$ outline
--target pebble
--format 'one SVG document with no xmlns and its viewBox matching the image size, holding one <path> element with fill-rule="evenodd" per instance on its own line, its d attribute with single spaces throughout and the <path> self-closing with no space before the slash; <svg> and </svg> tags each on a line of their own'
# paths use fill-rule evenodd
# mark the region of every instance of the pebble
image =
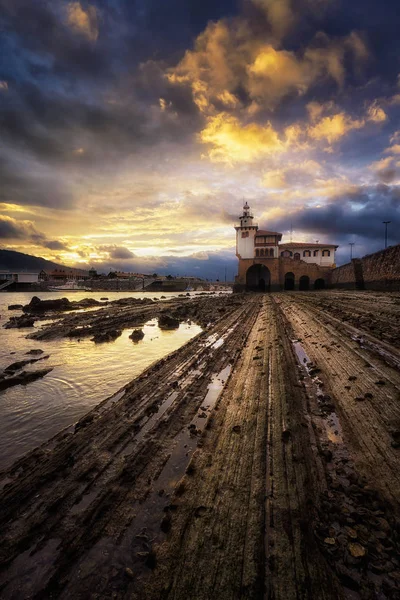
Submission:
<svg viewBox="0 0 400 600">
<path fill-rule="evenodd" d="M 360 544 L 356 542 L 352 543 L 349 543 L 348 548 L 350 553 L 353 557 L 357 558 L 365 556 L 366 552 L 366 549 Z"/>
<path fill-rule="evenodd" d="M 330 545 L 336 545 L 336 539 L 332 537 L 328 537 L 324 539 L 324 543 Z"/>
</svg>

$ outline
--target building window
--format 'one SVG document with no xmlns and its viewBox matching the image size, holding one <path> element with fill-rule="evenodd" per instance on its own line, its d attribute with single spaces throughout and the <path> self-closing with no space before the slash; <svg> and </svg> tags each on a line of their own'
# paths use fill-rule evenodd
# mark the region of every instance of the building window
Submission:
<svg viewBox="0 0 400 600">
<path fill-rule="evenodd" d="M 270 257 L 273 257 L 274 255 L 274 250 L 271 248 L 269 252 Z"/>
<path fill-rule="evenodd" d="M 323 256 L 328 256 L 329 258 L 330 254 L 330 250 L 326 249 L 325 248 L 322 252 L 322 256 L 325 257 Z"/>
<path fill-rule="evenodd" d="M 303 257 L 311 257 L 311 252 L 309 250 L 305 250 L 303 253 Z"/>
<path fill-rule="evenodd" d="M 264 251 L 262 248 L 260 251 L 260 256 L 263 257 L 264 255 Z"/>
<path fill-rule="evenodd" d="M 318 250 L 314 250 L 313 254 L 315 258 L 317 255 L 318 257 Z"/>
<path fill-rule="evenodd" d="M 244 231 L 241 236 L 242 238 L 246 238 L 249 237 L 249 233 L 248 231 Z"/>
<path fill-rule="evenodd" d="M 286 250 L 282 252 L 281 251 L 281 256 L 284 257 L 291 257 L 292 253 L 290 251 Z"/>
<path fill-rule="evenodd" d="M 299 254 L 298 252 L 294 254 L 294 260 L 300 260 L 300 252 Z"/>
<path fill-rule="evenodd" d="M 259 257 L 259 251 L 260 250 L 256 249 L 256 257 Z"/>
</svg>

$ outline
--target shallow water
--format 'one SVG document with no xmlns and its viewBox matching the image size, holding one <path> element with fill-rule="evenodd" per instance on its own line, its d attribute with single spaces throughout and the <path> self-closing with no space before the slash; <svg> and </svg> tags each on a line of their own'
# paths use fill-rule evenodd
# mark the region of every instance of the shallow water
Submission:
<svg viewBox="0 0 400 600">
<path fill-rule="evenodd" d="M 200 327 L 194 324 L 181 324 L 178 330 L 163 331 L 158 328 L 156 320 L 150 321 L 142 328 L 146 336 L 136 345 L 128 337 L 134 328 L 127 329 L 114 342 L 95 344 L 87 338 L 80 341 L 76 339 L 64 339 L 40 342 L 25 338 L 34 329 L 4 329 L 3 326 L 10 317 L 20 315 L 22 311 L 8 311 L 8 304 L 27 304 L 35 294 L 44 299 L 67 296 L 70 300 L 79 300 L 88 297 L 98 300 L 103 297 L 113 300 L 124 297 L 153 298 L 177 296 L 179 293 L 85 292 L 72 292 L 66 293 L 48 292 L 39 294 L 27 293 L 0 293 L 0 370 L 13 362 L 32 357 L 25 354 L 30 350 L 41 348 L 49 358 L 24 368 L 30 370 L 55 367 L 47 376 L 25 386 L 16 386 L 0 392 L 0 469 L 7 467 L 17 458 L 45 441 L 62 429 L 75 422 L 84 414 L 98 403 L 116 392 L 155 361 L 177 349 L 201 331 Z M 41 327 L 43 323 L 39 321 L 36 327 Z"/>
</svg>

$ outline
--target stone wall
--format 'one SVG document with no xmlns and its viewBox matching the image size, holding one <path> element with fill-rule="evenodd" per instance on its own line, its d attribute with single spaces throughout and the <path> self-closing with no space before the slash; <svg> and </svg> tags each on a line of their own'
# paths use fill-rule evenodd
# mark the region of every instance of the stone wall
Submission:
<svg viewBox="0 0 400 600">
<path fill-rule="evenodd" d="M 363 257 L 362 262 L 363 276 L 366 289 L 400 291 L 400 244 L 385 250 Z"/>
<path fill-rule="evenodd" d="M 337 268 L 332 271 L 331 280 L 331 287 L 349 289 L 366 289 L 375 290 L 400 291 L 400 244 L 392 247 L 364 257 L 360 259 L 353 259 L 352 262 Z"/>
<path fill-rule="evenodd" d="M 352 262 L 348 263 L 337 268 L 332 271 L 331 278 L 331 286 L 336 288 L 349 289 L 356 289 L 356 276 L 354 266 L 354 259 Z"/>
</svg>

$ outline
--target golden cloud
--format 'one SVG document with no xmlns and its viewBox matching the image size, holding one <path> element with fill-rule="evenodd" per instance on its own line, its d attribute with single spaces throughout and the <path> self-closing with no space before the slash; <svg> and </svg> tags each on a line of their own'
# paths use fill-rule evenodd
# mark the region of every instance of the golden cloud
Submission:
<svg viewBox="0 0 400 600">
<path fill-rule="evenodd" d="M 87 37 L 91 41 L 96 41 L 98 36 L 98 28 L 96 6 L 88 5 L 86 12 L 82 7 L 80 2 L 70 2 L 67 6 L 67 22 L 70 27 L 77 32 Z"/>
<path fill-rule="evenodd" d="M 209 158 L 215 162 L 222 162 L 230 164 L 237 162 L 251 162 L 263 156 L 283 151 L 285 148 L 277 133 L 269 122 L 264 126 L 260 126 L 254 123 L 242 126 L 238 119 L 226 113 L 221 113 L 209 119 L 206 126 L 199 135 L 200 141 L 214 146 L 208 153 Z"/>
<path fill-rule="evenodd" d="M 387 117 L 387 116 L 384 110 L 380 107 L 376 101 L 369 106 L 369 107 L 367 111 L 367 118 L 368 120 L 373 122 L 378 123 L 386 121 Z"/>
<path fill-rule="evenodd" d="M 298 188 L 307 185 L 312 185 L 315 179 L 321 173 L 321 166 L 316 160 L 309 159 L 292 165 L 270 170 L 263 175 L 262 184 L 265 187 L 277 189 Z"/>
<path fill-rule="evenodd" d="M 386 153 L 396 154 L 400 154 L 400 144 L 395 144 L 391 146 L 384 151 Z"/>
<path fill-rule="evenodd" d="M 365 124 L 365 120 L 354 120 L 343 112 L 322 118 L 318 123 L 313 126 L 308 128 L 308 135 L 312 138 L 318 141 L 324 140 L 331 144 L 335 142 L 352 130 L 362 128 Z"/>
<path fill-rule="evenodd" d="M 342 38 L 333 38 L 321 33 L 317 34 L 309 47 L 296 54 L 278 47 L 273 37 L 267 44 L 265 38 L 252 31 L 250 24 L 243 17 L 228 21 L 223 20 L 209 24 L 196 40 L 194 50 L 187 51 L 180 63 L 166 74 L 171 83 L 178 85 L 187 85 L 191 87 L 194 100 L 201 112 L 209 115 L 218 112 L 220 103 L 233 110 L 242 107 L 236 95 L 237 88 L 241 88 L 247 93 L 246 103 L 250 115 L 263 108 L 274 109 L 283 97 L 289 94 L 303 95 L 318 80 L 331 77 L 339 86 L 343 85 L 345 77 L 345 61 L 360 64 L 368 57 L 368 51 L 361 37 L 355 32 Z M 259 3 L 268 7 L 269 11 L 282 16 L 289 5 L 281 0 L 268 0 Z"/>
<path fill-rule="evenodd" d="M 270 23 L 274 35 L 279 39 L 280 39 L 290 30 L 294 23 L 295 19 L 291 6 L 290 0 L 252 0 L 254 4 L 263 9 Z"/>
<path fill-rule="evenodd" d="M 369 169 L 373 171 L 378 172 L 384 171 L 390 167 L 393 160 L 393 157 L 387 157 L 382 159 L 381 159 L 372 163 L 369 165 Z"/>
</svg>

